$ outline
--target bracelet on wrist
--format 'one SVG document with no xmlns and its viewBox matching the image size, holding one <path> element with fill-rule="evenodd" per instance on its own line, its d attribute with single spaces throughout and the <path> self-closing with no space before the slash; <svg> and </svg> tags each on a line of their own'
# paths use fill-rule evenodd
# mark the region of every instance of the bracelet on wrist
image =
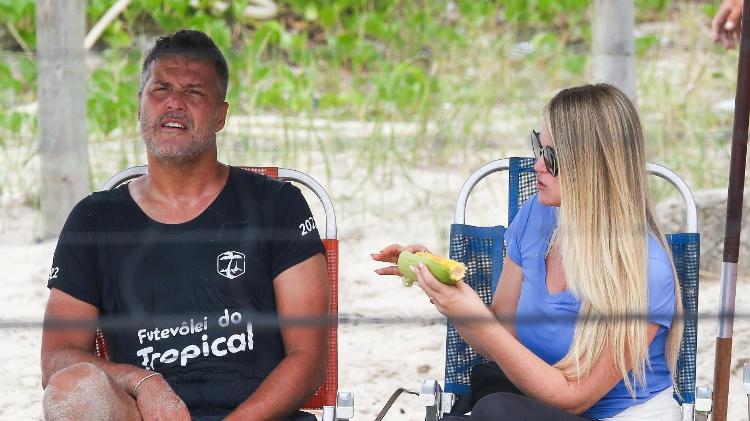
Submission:
<svg viewBox="0 0 750 421">
<path fill-rule="evenodd" d="M 155 372 L 145 375 L 142 379 L 138 381 L 133 390 L 133 397 L 136 397 L 136 394 L 139 387 L 143 383 L 150 378 L 154 377 L 155 376 L 159 376 L 163 377 L 164 376 L 160 373 Z"/>
</svg>

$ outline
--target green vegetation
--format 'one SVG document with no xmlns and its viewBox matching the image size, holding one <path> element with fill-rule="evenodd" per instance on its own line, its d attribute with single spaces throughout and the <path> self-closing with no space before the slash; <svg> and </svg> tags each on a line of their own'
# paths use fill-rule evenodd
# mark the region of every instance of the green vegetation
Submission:
<svg viewBox="0 0 750 421">
<path fill-rule="evenodd" d="M 303 167 L 322 158 L 329 169 L 340 152 L 355 157 L 355 165 L 386 176 L 409 176 L 409 170 L 424 159 L 432 165 L 450 162 L 466 174 L 486 160 L 526 151 L 527 130 L 538 125 L 538 116 L 544 102 L 559 88 L 591 80 L 591 0 L 438 0 L 434 1 L 364 0 L 279 0 L 280 14 L 272 20 L 253 20 L 242 16 L 248 0 L 133 0 L 124 13 L 108 27 L 93 49 L 88 90 L 88 108 L 94 186 L 118 167 L 140 163 L 135 120 L 140 60 L 155 36 L 187 26 L 208 32 L 227 55 L 231 71 L 229 100 L 233 116 L 251 116 L 227 129 L 229 161 L 267 163 Z M 698 3 L 663 0 L 636 0 L 639 104 L 645 122 L 652 161 L 663 162 L 684 174 L 695 189 L 723 184 L 732 112 L 712 110 L 712 104 L 733 96 L 736 55 L 710 46 L 705 27 L 717 1 Z M 23 105 L 35 101 L 34 0 L 0 0 L 0 110 L 0 156 L 12 145 L 31 145 L 35 137 L 35 114 Z M 90 28 L 116 0 L 88 0 L 86 14 Z M 281 134 L 258 135 L 252 116 L 272 115 L 281 122 L 272 128 Z M 342 122 L 372 123 L 363 135 L 350 133 L 335 124 Z M 24 166 L 32 158 L 26 155 L 17 165 Z"/>
</svg>

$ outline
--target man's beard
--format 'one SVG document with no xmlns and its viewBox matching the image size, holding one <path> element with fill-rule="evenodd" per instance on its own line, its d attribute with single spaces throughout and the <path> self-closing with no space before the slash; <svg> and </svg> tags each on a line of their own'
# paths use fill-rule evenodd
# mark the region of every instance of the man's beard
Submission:
<svg viewBox="0 0 750 421">
<path fill-rule="evenodd" d="M 140 130 L 147 149 L 148 153 L 158 160 L 178 164 L 189 162 L 202 154 L 206 151 L 215 146 L 215 134 L 211 132 L 205 132 L 199 133 L 195 131 L 195 127 L 192 119 L 185 118 L 187 125 L 186 130 L 190 136 L 190 140 L 184 144 L 161 144 L 153 140 L 155 131 L 162 128 L 161 120 L 171 116 L 167 114 L 160 117 L 152 121 L 140 121 Z"/>
</svg>

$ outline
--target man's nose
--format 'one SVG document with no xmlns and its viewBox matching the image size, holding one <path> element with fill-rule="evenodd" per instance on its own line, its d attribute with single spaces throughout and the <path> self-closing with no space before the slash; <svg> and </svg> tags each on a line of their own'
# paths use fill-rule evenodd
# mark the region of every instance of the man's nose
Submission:
<svg viewBox="0 0 750 421">
<path fill-rule="evenodd" d="M 174 91 L 167 97 L 166 105 L 169 110 L 185 110 L 185 102 L 181 92 Z"/>
</svg>

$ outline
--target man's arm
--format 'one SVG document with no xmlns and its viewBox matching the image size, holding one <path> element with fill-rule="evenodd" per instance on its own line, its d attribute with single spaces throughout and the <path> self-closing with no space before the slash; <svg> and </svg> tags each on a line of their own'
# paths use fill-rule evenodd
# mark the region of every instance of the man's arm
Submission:
<svg viewBox="0 0 750 421">
<path fill-rule="evenodd" d="M 45 313 L 41 352 L 42 378 L 42 385 L 45 389 L 51 376 L 58 371 L 73 364 L 81 362 L 89 362 L 104 370 L 123 390 L 132 391 L 138 381 L 149 372 L 132 366 L 110 363 L 93 354 L 95 335 L 96 329 L 88 327 L 64 327 L 55 323 L 74 322 L 90 322 L 93 327 L 99 315 L 97 308 L 90 304 L 77 299 L 66 293 L 53 287 L 50 293 Z"/>
<path fill-rule="evenodd" d="M 280 420 L 297 411 L 325 379 L 325 371 L 327 355 L 327 326 L 314 324 L 299 326 L 281 326 L 281 333 L 285 348 L 286 356 L 262 383 L 255 392 L 224 420 L 226 421 L 247 419 L 260 420 Z M 317 254 L 279 274 L 273 281 L 279 318 L 297 319 L 306 318 L 319 319 L 328 315 L 330 295 L 325 258 L 322 254 Z"/>
<path fill-rule="evenodd" d="M 54 373 L 74 364 L 84 362 L 93 364 L 102 370 L 121 388 L 134 399 L 144 419 L 151 419 L 166 416 L 170 419 L 189 419 L 189 414 L 186 407 L 163 378 L 159 376 L 150 377 L 138 387 L 138 396 L 134 395 L 135 386 L 151 372 L 131 365 L 108 362 L 94 355 L 93 350 L 96 331 L 93 327 L 66 327 L 54 324 L 57 322 L 85 322 L 90 321 L 93 326 L 100 315 L 96 307 L 55 288 L 52 287 L 45 312 L 41 352 L 42 385 L 45 389 Z M 178 405 L 167 406 L 163 402 L 174 402 Z"/>
</svg>

